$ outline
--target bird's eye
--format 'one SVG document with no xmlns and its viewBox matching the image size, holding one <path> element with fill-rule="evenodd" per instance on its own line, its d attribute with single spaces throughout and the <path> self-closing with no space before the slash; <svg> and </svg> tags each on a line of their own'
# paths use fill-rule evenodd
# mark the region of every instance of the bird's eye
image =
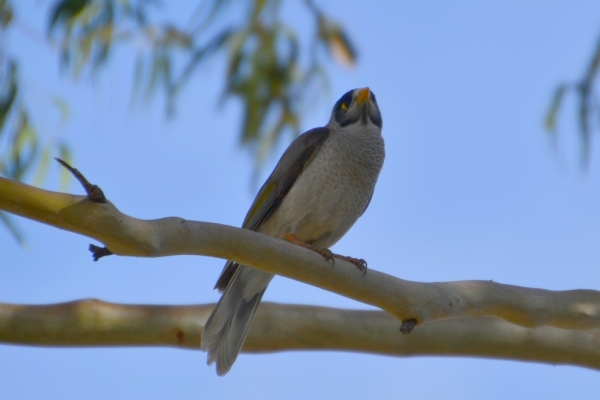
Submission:
<svg viewBox="0 0 600 400">
<path fill-rule="evenodd" d="M 352 103 L 353 94 L 354 90 L 353 92 L 352 90 L 347 92 L 336 102 L 336 104 L 333 108 L 337 111 L 347 111 L 350 107 Z"/>
</svg>

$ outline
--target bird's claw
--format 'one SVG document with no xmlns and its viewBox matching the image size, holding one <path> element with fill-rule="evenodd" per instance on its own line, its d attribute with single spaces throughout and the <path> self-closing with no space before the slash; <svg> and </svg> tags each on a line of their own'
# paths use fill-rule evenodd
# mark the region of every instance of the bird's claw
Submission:
<svg viewBox="0 0 600 400">
<path fill-rule="evenodd" d="M 363 276 L 366 275 L 367 271 L 367 264 L 366 260 L 362 259 L 358 259 L 349 257 L 350 258 L 348 261 L 355 265 L 359 270 L 363 272 Z"/>
<path fill-rule="evenodd" d="M 332 267 L 336 266 L 335 265 L 335 261 L 334 254 L 329 249 L 325 248 L 313 248 L 313 250 L 322 256 L 327 262 L 332 261 Z"/>
<path fill-rule="evenodd" d="M 363 272 L 363 277 L 367 271 L 367 262 L 363 259 L 359 259 L 342 255 L 336 254 L 327 248 L 323 248 L 317 247 L 298 238 L 294 235 L 289 233 L 284 235 L 284 239 L 289 242 L 314 251 L 322 256 L 327 261 L 332 261 L 332 267 L 334 267 L 336 258 L 344 260 L 349 262 L 355 265 L 359 270 Z"/>
<path fill-rule="evenodd" d="M 359 259 L 351 257 L 338 255 L 334 255 L 335 259 L 336 258 L 342 259 L 351 263 L 355 265 L 359 270 L 363 272 L 363 276 L 366 275 L 367 271 L 367 264 L 366 260 L 362 259 Z"/>
</svg>

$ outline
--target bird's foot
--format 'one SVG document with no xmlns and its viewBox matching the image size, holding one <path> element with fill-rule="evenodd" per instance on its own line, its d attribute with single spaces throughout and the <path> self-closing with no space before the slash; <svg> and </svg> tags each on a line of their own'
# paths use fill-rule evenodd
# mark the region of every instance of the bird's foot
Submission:
<svg viewBox="0 0 600 400">
<path fill-rule="evenodd" d="M 311 250 L 315 251 L 316 252 L 325 258 L 326 261 L 332 261 L 333 265 L 332 266 L 336 265 L 335 264 L 335 254 L 331 252 L 332 251 L 326 248 L 319 248 L 311 246 Z"/>
<path fill-rule="evenodd" d="M 347 261 L 355 265 L 359 270 L 363 272 L 363 277 L 365 273 L 366 275 L 367 269 L 367 262 L 363 259 L 359 259 L 351 257 L 341 255 L 337 254 L 333 254 L 333 257 Z"/>
<path fill-rule="evenodd" d="M 335 258 L 347 261 L 353 264 L 361 271 L 363 271 L 363 277 L 367 271 L 367 262 L 363 259 L 359 259 L 351 257 L 341 255 L 333 253 L 332 251 L 326 248 L 320 248 L 306 242 L 305 242 L 292 234 L 286 234 L 284 237 L 285 240 L 289 242 L 314 251 L 324 257 L 326 261 L 332 261 L 332 267 L 335 266 Z"/>
<path fill-rule="evenodd" d="M 329 249 L 325 248 L 319 248 L 312 245 L 300 239 L 292 234 L 286 234 L 284 237 L 285 240 L 291 243 L 305 248 L 316 252 L 322 256 L 328 261 L 333 261 L 333 253 Z"/>
</svg>

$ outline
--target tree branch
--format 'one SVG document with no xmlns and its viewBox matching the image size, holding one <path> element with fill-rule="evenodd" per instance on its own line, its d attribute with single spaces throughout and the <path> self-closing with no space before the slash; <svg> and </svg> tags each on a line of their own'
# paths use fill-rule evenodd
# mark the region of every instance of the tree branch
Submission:
<svg viewBox="0 0 600 400">
<path fill-rule="evenodd" d="M 398 331 L 398 321 L 388 314 L 380 311 L 345 310 L 308 306 L 261 303 L 244 346 L 243 352 L 259 353 L 295 350 L 336 350 L 400 356 L 431 355 L 442 356 L 471 356 L 574 365 L 600 370 L 600 330 L 578 331 L 547 327 L 523 328 L 496 318 L 462 318 L 431 323 L 422 326 L 410 335 L 401 335 Z M 16 344 L 51 346 L 167 346 L 199 350 L 202 328 L 215 305 L 181 306 L 120 305 L 93 299 L 50 305 L 22 305 L 0 304 L 0 342 Z"/>
<path fill-rule="evenodd" d="M 496 317 L 526 327 L 550 326 L 561 328 L 582 330 L 600 327 L 600 292 L 589 290 L 552 291 L 499 284 L 491 281 L 470 281 L 439 283 L 423 283 L 407 281 L 370 269 L 364 277 L 352 264 L 338 260 L 333 268 L 320 256 L 314 252 L 272 237 L 247 230 L 212 223 L 189 221 L 175 217 L 152 220 L 139 220 L 121 213 L 111 202 L 95 203 L 84 197 L 43 190 L 0 177 L 0 209 L 31 219 L 97 239 L 112 253 L 125 256 L 156 257 L 188 254 L 209 256 L 232 260 L 309 284 L 381 308 L 402 321 L 415 319 L 418 325 L 432 321 L 466 317 Z"/>
</svg>

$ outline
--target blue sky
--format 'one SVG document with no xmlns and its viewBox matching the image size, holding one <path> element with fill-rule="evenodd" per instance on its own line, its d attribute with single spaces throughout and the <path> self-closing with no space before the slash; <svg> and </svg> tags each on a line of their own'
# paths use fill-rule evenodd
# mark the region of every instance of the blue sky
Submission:
<svg viewBox="0 0 600 400">
<path fill-rule="evenodd" d="M 369 86 L 377 96 L 383 116 L 387 158 L 370 208 L 335 248 L 335 252 L 366 258 L 370 267 L 405 279 L 421 281 L 488 279 L 503 283 L 557 290 L 584 288 L 600 290 L 600 206 L 600 152 L 593 142 L 589 171 L 581 173 L 574 98 L 568 97 L 559 120 L 559 138 L 552 142 L 543 130 L 543 118 L 556 83 L 581 76 L 600 33 L 600 4 L 593 1 L 463 2 L 406 2 L 320 1 L 324 9 L 343 23 L 359 48 L 358 66 L 351 70 L 330 66 L 330 91 L 320 94 L 302 122 L 303 130 L 326 124 L 333 103 L 350 88 Z M 218 378 L 202 352 L 162 348 L 66 349 L 0 346 L 0 397 L 13 399 L 192 398 L 375 398 L 393 395 L 426 398 L 590 398 L 597 396 L 600 374 L 583 368 L 481 359 L 424 357 L 399 358 L 336 352 L 319 352 L 242 355 L 226 378 Z M 91 83 L 75 83 L 59 76 L 56 56 L 44 45 L 15 32 L 9 42 L 20 59 L 32 107 L 40 107 L 38 125 L 45 137 L 67 139 L 75 153 L 75 165 L 124 212 L 139 218 L 174 216 L 239 226 L 253 198 L 252 156 L 237 143 L 241 107 L 234 101 L 216 106 L 223 81 L 223 59 L 205 65 L 182 94 L 175 120 L 165 121 L 161 101 L 130 110 L 132 55 L 127 49 L 117 52 L 110 68 Z M 5 230 L 0 230 L 0 302 L 35 304 L 53 303 L 91 297 L 121 303 L 196 304 L 217 301 L 218 294 L 211 290 L 223 264 L 222 260 L 188 256 L 154 259 L 108 257 L 95 264 L 86 249 L 90 239 L 21 219 L 17 221 L 27 237 L 26 249 L 19 248 Z M 263 299 L 271 301 L 366 309 L 365 305 L 283 278 L 275 279 Z M 63 125 L 46 104 L 58 94 L 72 105 L 69 120 Z M 46 18 L 39 7 L 19 5 L 20 17 L 39 28 Z M 165 7 L 165 18 L 185 22 L 193 1 Z M 309 19 L 303 10 L 288 4 L 285 12 L 304 33 Z M 261 175 L 265 178 L 286 145 L 281 144 Z M 81 194 L 81 189 L 73 184 L 68 191 Z M 44 187 L 57 189 L 53 178 Z"/>
</svg>

